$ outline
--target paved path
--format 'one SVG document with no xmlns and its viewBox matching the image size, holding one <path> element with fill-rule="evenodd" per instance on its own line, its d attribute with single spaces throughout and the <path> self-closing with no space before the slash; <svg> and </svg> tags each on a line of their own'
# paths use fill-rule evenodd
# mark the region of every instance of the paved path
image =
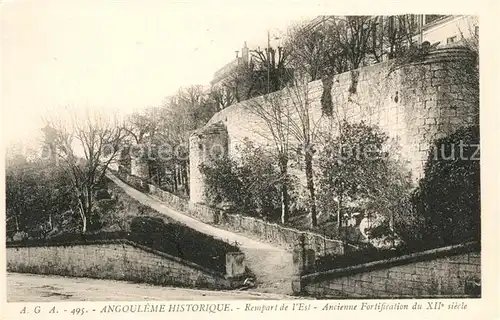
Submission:
<svg viewBox="0 0 500 320">
<path fill-rule="evenodd" d="M 143 204 L 148 206 L 194 229 L 209 235 L 211 235 L 232 243 L 236 241 L 240 244 L 241 249 L 245 254 L 247 265 L 256 276 L 257 280 L 257 287 L 253 291 L 282 294 L 291 294 L 291 282 L 293 271 L 292 254 L 281 248 L 276 247 L 266 243 L 260 242 L 226 230 L 220 229 L 190 217 L 164 205 L 162 202 L 131 187 L 120 180 L 112 174 L 108 174 L 108 177 L 120 187 L 129 195 Z"/>
<path fill-rule="evenodd" d="M 198 290 L 182 288 L 156 286 L 119 281 L 83 278 L 70 278 L 66 277 L 28 274 L 8 273 L 6 278 L 7 282 L 7 302 L 45 302 L 68 301 L 131 301 L 154 300 L 232 300 L 239 299 L 270 300 L 291 299 L 292 297 L 281 295 L 266 293 L 239 291 L 220 291 Z"/>
</svg>

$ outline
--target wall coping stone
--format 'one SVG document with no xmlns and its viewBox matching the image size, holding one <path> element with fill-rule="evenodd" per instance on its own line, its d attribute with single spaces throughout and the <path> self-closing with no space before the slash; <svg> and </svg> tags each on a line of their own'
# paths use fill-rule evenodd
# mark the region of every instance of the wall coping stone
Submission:
<svg viewBox="0 0 500 320">
<path fill-rule="evenodd" d="M 296 233 L 298 237 L 305 235 L 321 239 L 321 240 L 334 242 L 345 245 L 354 249 L 359 249 L 359 247 L 351 244 L 345 243 L 341 240 L 329 238 L 317 233 L 314 233 L 309 231 L 305 231 L 297 229 L 290 227 L 283 226 L 276 223 L 272 223 L 256 218 L 239 214 L 229 214 L 229 215 L 243 219 L 247 219 L 259 222 L 275 228 L 291 232 Z"/>
<path fill-rule="evenodd" d="M 431 51 L 426 55 L 422 61 L 416 62 L 413 64 L 425 64 L 441 62 L 456 61 L 458 57 L 458 59 L 473 59 L 474 57 L 472 52 L 470 49 L 462 47 L 452 47 L 448 48 L 442 48 Z"/>
<path fill-rule="evenodd" d="M 314 283 L 330 279 L 371 271 L 403 265 L 415 262 L 421 262 L 450 256 L 462 253 L 480 251 L 480 243 L 474 241 L 462 244 L 438 248 L 401 256 L 367 263 L 343 268 L 336 269 L 304 275 L 300 277 L 303 286 L 304 286 L 310 283 Z"/>
</svg>

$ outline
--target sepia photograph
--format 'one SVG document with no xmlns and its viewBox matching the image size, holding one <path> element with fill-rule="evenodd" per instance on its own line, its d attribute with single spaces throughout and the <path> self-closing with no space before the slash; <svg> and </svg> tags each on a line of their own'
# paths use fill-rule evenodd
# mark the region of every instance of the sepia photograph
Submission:
<svg viewBox="0 0 500 320">
<path fill-rule="evenodd" d="M 119 301 L 292 300 L 294 308 L 308 308 L 304 301 L 333 299 L 321 308 L 339 309 L 338 300 L 381 299 L 385 302 L 363 302 L 362 309 L 376 311 L 399 310 L 406 299 L 475 299 L 482 298 L 479 58 L 479 18 L 474 15 L 408 13 L 389 15 L 287 15 L 270 12 L 257 15 L 202 14 L 167 1 L 153 4 L 130 1 L 6 1 L 1 5 L 2 35 L 2 93 L 5 158 L 5 220 L 6 302 Z M 256 312 L 261 307 L 246 306 Z"/>
</svg>

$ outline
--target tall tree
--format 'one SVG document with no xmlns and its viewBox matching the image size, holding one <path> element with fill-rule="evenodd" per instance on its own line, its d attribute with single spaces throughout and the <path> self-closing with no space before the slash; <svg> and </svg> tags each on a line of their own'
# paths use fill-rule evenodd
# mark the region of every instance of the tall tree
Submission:
<svg viewBox="0 0 500 320">
<path fill-rule="evenodd" d="M 367 58 L 371 52 L 371 42 L 376 22 L 371 16 L 347 16 L 334 19 L 329 30 L 332 34 L 334 45 L 341 49 L 342 55 L 344 55 L 348 63 L 349 70 L 353 70 L 363 66 Z"/>
<path fill-rule="evenodd" d="M 279 46 L 276 48 L 270 46 L 262 50 L 259 48 L 252 51 L 252 61 L 255 65 L 256 73 L 258 77 L 257 78 L 261 85 L 260 92 L 262 94 L 274 92 L 283 88 L 291 79 L 293 72 L 289 67 L 289 53 L 288 48 Z"/>
<path fill-rule="evenodd" d="M 347 61 L 342 48 L 338 42 L 338 38 L 334 37 L 339 33 L 334 29 L 339 27 L 333 16 L 325 16 L 320 23 L 311 26 L 310 24 L 300 25 L 296 25 L 289 28 L 285 46 L 290 53 L 290 64 L 297 73 L 297 76 L 302 76 L 307 78 L 312 81 L 347 71 Z"/>
<path fill-rule="evenodd" d="M 194 130 L 206 124 L 211 117 L 219 110 L 216 101 L 200 86 L 193 86 L 180 89 L 175 95 L 165 100 L 159 111 L 157 117 L 159 125 L 154 141 L 159 149 L 155 152 L 163 159 L 162 163 L 165 169 L 168 168 L 171 173 L 171 177 L 173 186 L 173 191 L 180 191 L 177 189 L 182 188 L 182 192 L 187 195 L 189 191 L 189 154 L 188 141 L 190 133 Z"/>
<path fill-rule="evenodd" d="M 218 109 L 218 110 L 222 110 L 237 101 L 237 96 L 235 92 L 235 88 L 227 82 L 221 86 L 217 87 L 212 87 L 210 90 L 210 97 L 215 103 Z"/>
<path fill-rule="evenodd" d="M 311 227 L 317 227 L 317 221 L 316 192 L 314 178 L 314 161 L 316 150 L 318 143 L 321 138 L 320 133 L 320 124 L 323 118 L 323 114 L 319 117 L 315 117 L 313 113 L 313 108 L 311 104 L 312 100 L 309 83 L 306 81 L 300 81 L 295 79 L 292 85 L 287 86 L 283 91 L 288 98 L 288 104 L 292 111 L 286 115 L 289 119 L 290 125 L 290 132 L 292 136 L 300 145 L 299 151 L 304 163 L 306 179 L 306 184 L 309 195 L 309 201 L 311 221 Z"/>
<path fill-rule="evenodd" d="M 70 179 L 73 192 L 77 200 L 77 211 L 82 223 L 81 233 L 85 233 L 94 208 L 94 195 L 103 180 L 109 165 L 114 161 L 119 153 L 121 143 L 126 135 L 122 125 L 115 118 L 114 122 L 100 113 L 87 110 L 82 116 L 73 109 L 67 109 L 68 113 L 65 118 L 53 119 L 46 120 L 48 126 L 52 127 L 54 135 L 53 139 L 55 146 L 55 151 L 60 162 L 61 167 L 66 173 Z"/>
<path fill-rule="evenodd" d="M 312 113 L 310 88 L 308 84 L 307 80 L 301 81 L 294 78 L 293 82 L 280 91 L 264 96 L 261 100 L 255 99 L 249 103 L 251 112 L 255 113 L 262 119 L 271 135 L 279 161 L 280 168 L 284 174 L 288 169 L 288 164 L 293 143 L 299 145 L 299 155 L 304 163 L 307 189 L 309 194 L 309 207 L 312 227 L 317 227 L 317 216 L 313 166 L 315 149 L 319 138 L 319 126 L 322 116 L 319 118 L 315 118 Z M 286 214 L 286 198 L 285 199 L 283 209 Z M 282 194 L 286 197 L 286 189 L 284 189 Z"/>
<path fill-rule="evenodd" d="M 383 56 L 387 56 L 388 59 L 399 57 L 407 52 L 410 45 L 414 42 L 413 38 L 418 29 L 418 22 L 417 15 L 404 14 L 404 15 L 379 16 L 374 18 L 377 20 L 374 31 L 376 31 L 374 35 L 372 48 L 374 57 L 376 62 L 382 61 Z"/>
<path fill-rule="evenodd" d="M 339 132 L 336 137 L 328 141 L 322 151 L 319 163 L 321 174 L 320 183 L 325 196 L 337 200 L 337 226 L 340 231 L 342 223 L 343 211 L 347 207 L 346 204 L 353 201 L 374 201 L 383 195 L 383 186 L 386 185 L 388 169 L 387 157 L 383 148 L 388 137 L 376 128 L 369 126 L 362 122 L 353 124 L 343 121 L 339 127 Z"/>
<path fill-rule="evenodd" d="M 276 155 L 279 168 L 283 181 L 288 175 L 289 160 L 291 143 L 291 122 L 292 118 L 290 115 L 291 110 L 283 97 L 283 92 L 279 91 L 248 101 L 248 110 L 263 120 L 272 140 L 272 145 Z M 281 183 L 281 222 L 284 224 L 288 222 L 289 217 L 290 205 L 289 192 L 287 183 Z M 266 132 L 263 136 L 269 137 Z"/>
</svg>

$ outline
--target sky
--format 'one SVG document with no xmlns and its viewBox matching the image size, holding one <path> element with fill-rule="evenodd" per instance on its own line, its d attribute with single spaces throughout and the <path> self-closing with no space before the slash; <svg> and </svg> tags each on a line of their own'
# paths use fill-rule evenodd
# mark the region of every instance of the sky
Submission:
<svg viewBox="0 0 500 320">
<path fill-rule="evenodd" d="M 257 6 L 237 9 L 191 2 L 119 0 L 51 0 L 4 1 L 1 8 L 2 64 L 2 98 L 4 143 L 10 144 L 29 140 L 39 135 L 43 116 L 61 107 L 94 108 L 116 111 L 122 113 L 160 104 L 165 97 L 174 93 L 181 87 L 195 84 L 208 85 L 215 71 L 234 58 L 236 49 L 240 51 L 245 40 L 249 47 L 266 46 L 268 28 L 274 33 L 284 30 L 292 21 L 314 18 L 314 14 L 306 15 L 296 10 L 287 10 L 280 14 L 270 6 L 268 13 Z"/>
</svg>

